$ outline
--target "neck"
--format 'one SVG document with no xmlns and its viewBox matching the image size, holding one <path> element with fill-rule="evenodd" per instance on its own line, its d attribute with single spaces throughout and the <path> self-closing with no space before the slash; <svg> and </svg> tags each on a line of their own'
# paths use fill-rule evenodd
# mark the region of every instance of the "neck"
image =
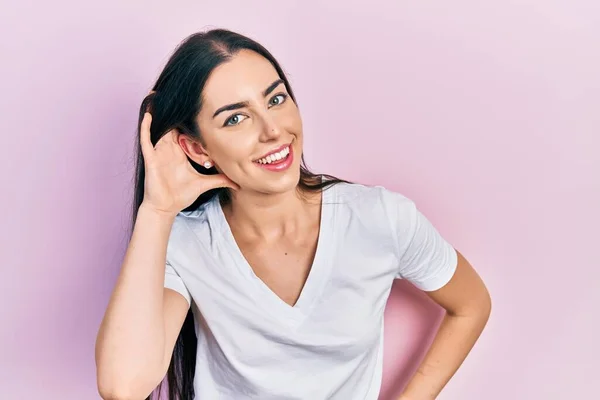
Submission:
<svg viewBox="0 0 600 400">
<path fill-rule="evenodd" d="M 313 225 L 313 218 L 315 211 L 320 213 L 320 209 L 314 208 L 320 205 L 321 193 L 308 193 L 303 196 L 295 189 L 288 192 L 267 195 L 254 192 L 232 192 L 231 202 L 223 210 L 230 226 L 232 231 L 254 240 L 275 241 L 285 236 L 301 232 Z"/>
</svg>

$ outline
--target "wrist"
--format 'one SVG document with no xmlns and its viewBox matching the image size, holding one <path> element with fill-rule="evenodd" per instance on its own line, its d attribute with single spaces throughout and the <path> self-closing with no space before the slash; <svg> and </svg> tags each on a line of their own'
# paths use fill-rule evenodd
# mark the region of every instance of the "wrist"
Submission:
<svg viewBox="0 0 600 400">
<path fill-rule="evenodd" d="M 161 210 L 156 208 L 149 204 L 142 202 L 138 210 L 138 215 L 143 214 L 151 215 L 154 218 L 165 219 L 163 220 L 169 221 L 174 220 L 178 213 L 179 212 L 174 212 Z"/>
<path fill-rule="evenodd" d="M 404 394 L 404 393 L 396 400 L 435 400 L 435 397 L 421 397 L 415 396 L 408 394 Z"/>
</svg>

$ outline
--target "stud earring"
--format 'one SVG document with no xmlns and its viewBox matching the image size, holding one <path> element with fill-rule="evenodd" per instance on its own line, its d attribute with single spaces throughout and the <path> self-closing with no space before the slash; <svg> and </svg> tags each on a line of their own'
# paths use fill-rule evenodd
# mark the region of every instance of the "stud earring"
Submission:
<svg viewBox="0 0 600 400">
<path fill-rule="evenodd" d="M 212 167 L 212 163 L 210 161 L 206 161 L 207 162 L 204 162 L 203 166 L 205 167 L 203 168 L 210 169 Z"/>
</svg>

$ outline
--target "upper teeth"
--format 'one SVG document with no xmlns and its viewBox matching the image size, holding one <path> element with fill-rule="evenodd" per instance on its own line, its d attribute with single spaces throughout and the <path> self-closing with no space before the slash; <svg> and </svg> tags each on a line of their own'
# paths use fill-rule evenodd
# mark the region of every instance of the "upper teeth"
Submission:
<svg viewBox="0 0 600 400">
<path fill-rule="evenodd" d="M 286 157 L 289 153 L 289 146 L 279 152 L 271 154 L 269 156 L 262 158 L 257 161 L 258 162 L 262 164 L 268 164 L 282 159 Z"/>
</svg>

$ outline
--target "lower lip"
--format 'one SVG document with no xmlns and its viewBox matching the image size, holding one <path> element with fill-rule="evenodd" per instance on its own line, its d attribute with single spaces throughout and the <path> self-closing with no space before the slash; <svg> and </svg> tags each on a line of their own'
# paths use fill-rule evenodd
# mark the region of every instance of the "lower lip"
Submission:
<svg viewBox="0 0 600 400">
<path fill-rule="evenodd" d="M 262 168 L 267 170 L 272 171 L 278 172 L 286 170 L 290 167 L 293 161 L 293 149 L 291 145 L 289 147 L 289 153 L 286 158 L 269 164 L 263 164 L 256 162 L 257 165 Z"/>
</svg>

